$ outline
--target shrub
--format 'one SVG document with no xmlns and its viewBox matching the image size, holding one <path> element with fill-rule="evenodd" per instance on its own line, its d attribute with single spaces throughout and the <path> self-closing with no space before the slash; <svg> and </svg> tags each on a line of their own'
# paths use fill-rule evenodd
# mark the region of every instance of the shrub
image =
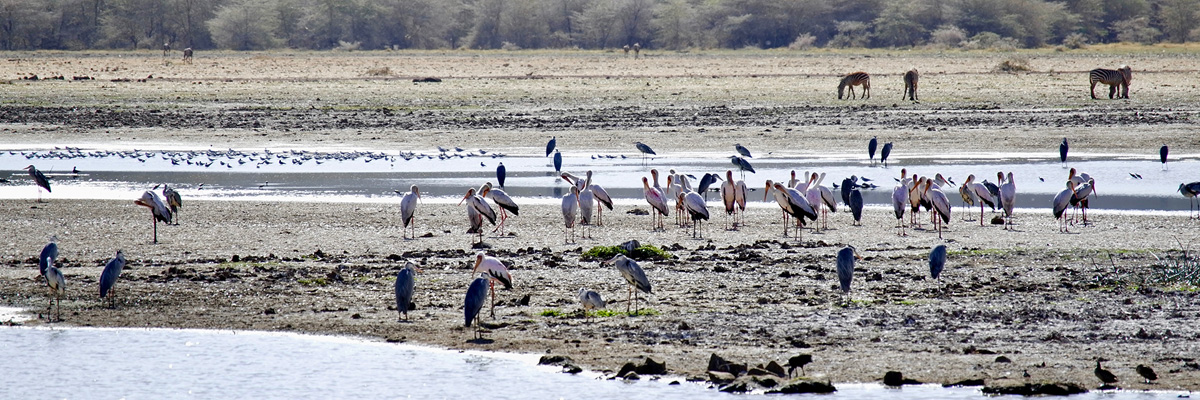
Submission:
<svg viewBox="0 0 1200 400">
<path fill-rule="evenodd" d="M 1028 59 L 1023 57 L 1013 57 L 999 63 L 995 69 L 1000 72 L 1026 72 L 1031 70 Z"/>
<path fill-rule="evenodd" d="M 931 42 L 936 45 L 948 48 L 954 48 L 961 47 L 967 39 L 966 32 L 954 25 L 943 25 L 931 33 Z"/>
<path fill-rule="evenodd" d="M 1068 49 L 1081 49 L 1086 47 L 1088 40 L 1085 34 L 1079 33 L 1072 33 L 1064 38 L 1062 41 L 1062 45 Z"/>
<path fill-rule="evenodd" d="M 792 43 L 788 45 L 788 49 L 793 50 L 808 50 L 812 48 L 816 40 L 816 37 L 810 33 L 803 33 L 798 36 Z"/>
</svg>

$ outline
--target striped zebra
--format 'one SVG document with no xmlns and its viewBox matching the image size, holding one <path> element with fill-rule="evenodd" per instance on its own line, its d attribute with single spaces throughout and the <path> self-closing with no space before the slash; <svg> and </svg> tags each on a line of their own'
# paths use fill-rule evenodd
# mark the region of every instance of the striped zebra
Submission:
<svg viewBox="0 0 1200 400">
<path fill-rule="evenodd" d="M 869 99 L 870 81 L 869 83 L 870 78 L 868 74 L 864 72 L 855 72 L 843 76 L 838 87 L 838 98 L 839 100 L 843 98 L 844 89 L 849 85 L 849 91 L 852 99 L 856 98 L 853 87 L 862 85 L 863 99 Z"/>
<path fill-rule="evenodd" d="M 1110 90 L 1108 98 L 1113 99 L 1117 92 L 1118 85 L 1122 90 L 1121 95 L 1115 98 L 1121 98 L 1128 99 L 1128 90 L 1131 79 L 1131 68 L 1128 66 L 1123 66 L 1115 70 L 1105 69 L 1095 69 L 1089 72 L 1089 80 L 1092 99 L 1097 99 L 1094 92 L 1095 87 L 1099 82 L 1109 86 Z"/>
<path fill-rule="evenodd" d="M 910 100 L 916 102 L 917 100 L 917 89 L 919 77 L 918 71 L 914 68 L 906 72 L 903 77 L 905 91 L 902 96 L 902 100 L 906 97 Z"/>
</svg>

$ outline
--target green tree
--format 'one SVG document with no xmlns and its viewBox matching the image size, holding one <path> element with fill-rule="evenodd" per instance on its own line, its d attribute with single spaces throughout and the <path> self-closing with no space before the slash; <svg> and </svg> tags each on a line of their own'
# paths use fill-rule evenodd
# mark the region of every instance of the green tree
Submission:
<svg viewBox="0 0 1200 400">
<path fill-rule="evenodd" d="M 1162 32 L 1169 41 L 1180 43 L 1188 40 L 1190 32 L 1200 26 L 1200 0 L 1162 0 L 1159 7 L 1158 18 L 1162 28 Z"/>
<path fill-rule="evenodd" d="M 219 47 L 236 50 L 260 50 L 274 47 L 278 42 L 277 38 L 273 35 L 278 23 L 274 16 L 272 4 L 261 0 L 236 0 L 218 9 L 213 19 L 207 21 L 207 26 L 213 34 L 213 40 Z"/>
<path fill-rule="evenodd" d="M 917 11 L 913 4 L 905 1 L 894 1 L 889 3 L 880 15 L 873 23 L 875 27 L 874 38 L 877 43 L 883 46 L 897 47 L 902 46 L 912 46 L 920 43 L 927 35 L 926 29 L 911 17 Z"/>
</svg>

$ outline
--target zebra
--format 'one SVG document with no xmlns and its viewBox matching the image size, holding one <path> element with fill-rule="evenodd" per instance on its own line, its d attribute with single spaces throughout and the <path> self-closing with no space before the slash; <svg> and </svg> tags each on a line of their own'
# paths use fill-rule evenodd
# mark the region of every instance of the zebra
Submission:
<svg viewBox="0 0 1200 400">
<path fill-rule="evenodd" d="M 914 68 L 906 72 L 903 76 L 905 90 L 902 96 L 902 101 L 905 97 L 914 102 L 918 101 L 916 92 L 917 91 L 919 76 L 917 69 Z"/>
<path fill-rule="evenodd" d="M 864 72 L 855 72 L 843 76 L 838 86 L 838 98 L 839 100 L 843 98 L 844 89 L 848 86 L 852 99 L 856 98 L 855 96 L 853 86 L 862 85 L 863 99 L 868 99 L 870 86 L 869 75 Z"/>
<path fill-rule="evenodd" d="M 193 49 L 189 47 L 183 50 L 183 60 L 189 62 L 191 62 L 193 58 Z"/>
<path fill-rule="evenodd" d="M 1122 93 L 1117 98 L 1121 98 L 1128 99 L 1128 90 L 1131 79 L 1131 68 L 1128 66 L 1122 66 L 1116 70 L 1104 69 L 1094 69 L 1089 72 L 1089 81 L 1091 88 L 1091 95 L 1092 99 L 1097 99 L 1094 93 L 1095 86 L 1100 82 L 1110 87 L 1109 99 L 1113 99 L 1117 92 L 1118 85 L 1122 88 Z"/>
</svg>

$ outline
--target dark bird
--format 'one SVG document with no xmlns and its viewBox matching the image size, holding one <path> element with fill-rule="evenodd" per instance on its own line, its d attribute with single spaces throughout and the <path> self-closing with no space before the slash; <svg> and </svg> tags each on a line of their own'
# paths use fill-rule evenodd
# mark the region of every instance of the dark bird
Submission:
<svg viewBox="0 0 1200 400">
<path fill-rule="evenodd" d="M 843 203 L 849 205 L 850 201 L 849 199 L 850 191 L 858 187 L 858 186 L 855 182 L 856 177 L 849 178 L 845 178 L 841 183 L 840 192 Z M 838 184 L 834 184 L 834 188 L 838 188 Z"/>
<path fill-rule="evenodd" d="M 1060 160 L 1062 163 L 1064 168 L 1066 168 L 1066 161 L 1069 149 L 1068 139 L 1064 137 L 1059 147 Z"/>
<path fill-rule="evenodd" d="M 1194 218 L 1192 210 L 1195 209 L 1200 209 L 1200 205 L 1196 205 L 1198 195 L 1200 195 L 1200 181 L 1187 183 L 1181 183 L 1178 189 L 1179 193 L 1189 199 L 1189 218 Z"/>
<path fill-rule="evenodd" d="M 644 163 L 647 155 L 656 155 L 653 149 L 652 149 L 647 145 L 641 142 L 635 142 L 636 148 L 642 153 L 643 159 L 643 163 Z"/>
<path fill-rule="evenodd" d="M 748 171 L 752 173 L 756 173 L 753 167 L 748 161 L 741 157 L 737 156 L 731 156 L 731 162 L 734 166 L 738 167 L 741 172 L 743 179 L 745 171 Z"/>
<path fill-rule="evenodd" d="M 1154 370 L 1150 367 L 1140 364 L 1136 366 L 1136 372 L 1145 379 L 1146 379 L 1146 383 L 1151 383 L 1159 378 L 1158 377 Z"/>
<path fill-rule="evenodd" d="M 499 187 L 504 189 L 504 184 L 506 177 L 506 167 L 500 162 L 496 170 L 496 175 Z"/>
<path fill-rule="evenodd" d="M 716 174 L 706 173 L 700 180 L 697 186 L 696 191 L 702 195 L 707 201 L 707 194 L 712 184 L 722 179 Z"/>
<path fill-rule="evenodd" d="M 486 273 L 481 273 L 478 277 L 471 282 L 466 293 L 464 304 L 464 314 L 465 320 L 464 327 L 471 327 L 473 321 L 476 321 L 479 316 L 483 306 L 486 301 L 489 287 L 489 280 Z M 476 329 L 476 338 L 480 338 L 480 330 Z"/>
<path fill-rule="evenodd" d="M 875 155 L 878 145 L 877 137 L 873 137 L 868 144 L 868 151 L 869 159 L 872 165 L 874 164 L 874 159 Z"/>
<path fill-rule="evenodd" d="M 112 298 L 110 294 L 116 282 L 123 270 L 126 264 L 126 260 L 122 250 L 118 250 L 114 258 L 108 261 L 104 268 L 100 278 L 100 286 L 99 291 L 101 299 Z"/>
<path fill-rule="evenodd" d="M 408 262 L 405 267 L 398 272 L 396 276 L 396 281 L 394 286 L 396 306 L 398 313 L 398 320 L 401 314 L 404 321 L 408 321 L 408 313 L 414 292 L 415 286 L 415 266 L 412 262 Z"/>
<path fill-rule="evenodd" d="M 1162 169 L 1166 171 L 1166 165 L 1168 157 L 1169 150 L 1168 146 L 1164 144 L 1160 149 L 1159 154 L 1160 156 L 1160 160 L 1162 164 Z"/>
<path fill-rule="evenodd" d="M 42 202 L 41 195 L 41 189 L 45 189 L 47 193 L 51 193 L 51 187 L 48 179 L 42 172 L 32 165 L 30 165 L 25 168 L 28 172 L 29 176 L 34 180 L 35 184 L 39 187 L 38 192 L 38 202 Z"/>
<path fill-rule="evenodd" d="M 556 137 L 552 137 L 548 142 L 546 146 L 546 156 L 548 156 L 552 153 L 556 146 Z"/>
<path fill-rule="evenodd" d="M 837 261 L 836 268 L 841 290 L 847 294 L 849 293 L 853 276 L 855 260 L 862 258 L 858 254 L 855 247 L 848 245 L 839 251 L 837 255 Z"/>
<path fill-rule="evenodd" d="M 887 165 L 886 161 L 890 154 L 893 146 L 892 142 L 888 142 L 883 145 L 880 156 L 881 160 L 880 162 L 886 167 Z"/>
<path fill-rule="evenodd" d="M 648 294 L 652 294 L 652 287 L 642 268 L 633 260 L 628 258 L 622 254 L 617 254 L 611 259 L 601 263 L 615 266 L 629 286 L 629 292 L 630 296 L 627 296 L 627 315 L 630 311 L 630 304 L 629 299 L 631 296 L 634 303 L 637 299 L 637 290 Z M 635 305 L 634 312 L 638 311 Z"/>
<path fill-rule="evenodd" d="M 735 144 L 734 146 L 736 151 L 741 155 L 748 158 L 752 158 L 752 156 L 749 150 L 745 147 L 739 144 Z"/>
<path fill-rule="evenodd" d="M 1096 362 L 1096 366 L 1094 370 L 1094 375 L 1099 379 L 1105 384 L 1112 384 L 1118 382 L 1117 377 L 1110 371 L 1102 368 L 1101 364 L 1101 360 L 1098 359 Z"/>
<path fill-rule="evenodd" d="M 853 189 L 850 193 L 848 203 L 850 208 L 856 225 L 861 225 L 861 220 L 864 204 L 861 192 L 857 189 Z"/>
<path fill-rule="evenodd" d="M 178 209 L 182 206 L 182 202 L 180 194 L 166 184 L 163 184 L 163 191 L 162 189 L 163 198 L 171 212 L 171 219 L 173 224 L 178 225 L 177 218 L 178 220 Z"/>
<path fill-rule="evenodd" d="M 944 245 L 939 245 L 933 248 L 929 256 L 929 264 L 931 277 L 934 279 L 938 279 L 944 268 L 947 254 L 947 247 Z"/>
<path fill-rule="evenodd" d="M 48 265 L 53 264 L 57 259 L 59 251 L 58 245 L 56 244 L 57 238 L 56 236 L 51 236 L 50 241 L 47 245 L 44 246 L 40 253 L 38 258 L 39 270 L 39 274 L 45 276 Z"/>
<path fill-rule="evenodd" d="M 556 150 L 554 154 L 553 163 L 555 168 L 556 174 L 560 173 L 562 164 L 562 157 L 561 153 Z"/>
<path fill-rule="evenodd" d="M 791 357 L 788 361 L 788 374 L 790 378 L 793 374 L 794 370 L 798 368 L 802 370 L 802 375 L 806 375 L 806 372 L 804 372 L 804 367 L 813 361 L 812 354 L 802 354 L 795 356 Z"/>
</svg>

